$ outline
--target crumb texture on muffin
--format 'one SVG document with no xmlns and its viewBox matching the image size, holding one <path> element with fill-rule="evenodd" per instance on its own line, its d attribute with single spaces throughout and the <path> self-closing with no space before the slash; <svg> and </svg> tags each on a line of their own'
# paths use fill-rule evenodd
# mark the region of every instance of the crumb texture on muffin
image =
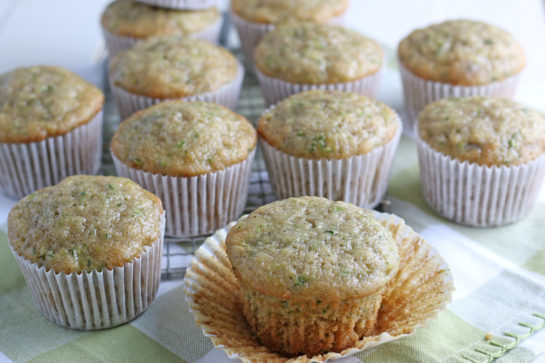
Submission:
<svg viewBox="0 0 545 363">
<path fill-rule="evenodd" d="M 428 80 L 459 85 L 482 85 L 501 80 L 518 73 L 522 70 L 525 64 L 525 55 L 519 43 L 507 32 L 496 27 L 480 21 L 464 20 L 452 20 L 424 27 L 414 31 L 400 42 L 398 52 L 400 60 L 406 69 L 420 77 Z"/>
<path fill-rule="evenodd" d="M 429 104 L 418 116 L 418 130 L 420 138 L 432 148 L 461 161 L 491 166 L 523 164 L 535 159 L 545 152 L 545 115 L 515 102 L 510 100 L 484 97 L 471 97 L 467 98 L 448 98 Z"/>
<path fill-rule="evenodd" d="M 256 48 L 254 57 L 256 66 L 262 73 L 271 77 L 294 83 L 313 84 L 327 84 L 354 81 L 378 72 L 383 64 L 383 51 L 378 43 L 352 30 L 328 24 L 298 23 L 291 23 L 282 25 L 265 35 Z"/>
<path fill-rule="evenodd" d="M 283 0 L 232 0 L 231 7 L 236 14 L 249 21 L 260 23 L 273 24 L 288 21 L 305 21 L 321 23 L 325 22 L 344 13 L 349 6 L 349 0 L 307 0 L 303 1 Z"/>
<path fill-rule="evenodd" d="M 258 134 L 271 145 L 284 152 L 294 156 L 308 158 L 333 158 L 338 159 L 368 153 L 392 140 L 400 126 L 396 113 L 386 105 L 359 94 L 339 91 L 312 90 L 294 95 L 282 101 L 258 120 Z"/>
<path fill-rule="evenodd" d="M 16 252 L 30 261 L 57 272 L 76 273 L 120 266 L 138 256 L 162 234 L 160 229 L 163 210 L 160 199 L 127 178 L 79 175 L 66 178 L 58 184 L 37 191 L 27 196 L 17 203 L 10 212 L 8 218 L 8 236 L 11 245 Z"/>
<path fill-rule="evenodd" d="M 77 127 L 89 122 L 102 108 L 104 101 L 104 96 L 99 89 L 68 70 L 59 67 L 45 66 L 35 66 L 31 67 L 19 68 L 0 75 L 0 142 L 10 142 L 17 143 L 41 141 L 48 137 L 63 135 Z"/>
<path fill-rule="evenodd" d="M 137 43 L 133 48 L 118 53 L 111 62 L 110 69 L 110 76 L 113 84 L 122 88 L 131 93 L 156 98 L 179 98 L 214 91 L 234 80 L 239 70 L 238 62 L 234 56 L 226 50 L 202 40 L 176 36 L 161 36 L 148 39 Z"/>
<path fill-rule="evenodd" d="M 116 157 L 128 166 L 150 172 L 173 176 L 193 176 L 217 171 L 247 159 L 249 154 L 255 147 L 257 139 L 255 128 L 243 117 L 218 104 L 202 102 L 168 101 L 138 112 L 122 123 L 113 138 L 111 148 Z"/>
<path fill-rule="evenodd" d="M 136 1 L 124 0 L 118 0 L 111 3 L 105 10 L 102 16 L 101 21 L 102 25 L 110 32 L 117 35 L 138 38 L 144 38 L 161 35 L 187 35 L 199 32 L 209 27 L 220 20 L 220 14 L 217 8 L 213 8 L 195 11 L 177 10 L 147 5 Z"/>
</svg>

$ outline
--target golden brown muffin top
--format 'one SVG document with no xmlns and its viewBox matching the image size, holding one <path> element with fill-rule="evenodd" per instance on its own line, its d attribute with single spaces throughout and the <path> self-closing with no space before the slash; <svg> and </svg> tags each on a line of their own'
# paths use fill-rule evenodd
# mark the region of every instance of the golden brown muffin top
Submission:
<svg viewBox="0 0 545 363">
<path fill-rule="evenodd" d="M 273 24 L 288 21 L 305 21 L 321 23 L 326 22 L 335 17 L 342 15 L 347 9 L 349 4 L 349 0 L 306 0 L 302 1 L 284 0 L 231 0 L 231 7 L 232 11 L 239 16 L 249 21 L 260 23 Z"/>
<path fill-rule="evenodd" d="M 202 31 L 219 21 L 221 16 L 217 8 L 213 8 L 202 10 L 178 10 L 153 6 L 134 1 L 126 0 L 118 0 L 109 4 L 102 14 L 101 22 L 102 26 L 110 32 L 119 36 L 123 36 L 135 38 L 146 38 L 161 35 L 188 35 Z"/>
<path fill-rule="evenodd" d="M 545 116 L 541 113 L 510 100 L 484 97 L 471 97 L 469 98 L 448 98 L 432 103 L 422 110 L 418 117 L 418 128 L 420 137 L 434 149 L 461 161 L 466 161 L 488 166 L 515 165 L 526 163 L 537 158 L 545 152 Z"/>
<path fill-rule="evenodd" d="M 117 177 L 79 175 L 66 178 L 56 185 L 41 189 L 19 201 L 11 210 L 8 217 L 8 235 L 11 246 L 19 254 L 32 262 L 56 272 L 75 273 L 86 271 L 109 269 L 131 261 L 145 251 L 145 246 L 149 246 L 160 238 L 161 233 L 163 209 L 160 199 L 128 179 Z"/>
<path fill-rule="evenodd" d="M 164 175 L 188 177 L 213 172 L 246 160 L 256 145 L 257 136 L 254 128 L 244 117 L 219 104 L 202 102 L 171 101 L 161 103 L 136 113 L 121 123 L 112 140 L 111 148 L 116 157 L 130 167 Z"/>
<path fill-rule="evenodd" d="M 271 77 L 294 83 L 313 84 L 327 84 L 354 81 L 375 73 L 379 71 L 383 62 L 383 51 L 378 43 L 352 30 L 328 24 L 298 23 L 283 24 L 265 35 L 256 48 L 254 56 L 256 67 L 263 73 Z"/>
<path fill-rule="evenodd" d="M 278 201 L 259 208 L 233 226 L 226 238 L 226 251 L 239 281 L 264 294 L 294 301 L 303 301 L 319 298 L 324 301 L 335 301 L 366 296 L 385 285 L 397 273 L 399 261 L 398 247 L 391 235 L 370 212 L 348 203 L 331 201 L 324 198 L 312 197 L 302 197 Z"/>
<path fill-rule="evenodd" d="M 87 123 L 92 120 L 103 107 L 104 96 L 99 89 L 68 70 L 59 67 L 45 66 L 35 66 L 31 67 L 19 68 L 0 75 L 0 142 L 15 143 L 21 143 L 41 141 L 48 137 L 63 135 L 77 127 Z"/>
<path fill-rule="evenodd" d="M 122 88 L 131 93 L 154 98 L 177 98 L 215 91 L 234 80 L 240 71 L 238 62 L 234 56 L 226 50 L 202 40 L 177 36 L 161 36 L 140 41 L 131 49 L 117 53 L 110 65 L 110 76 L 113 84 Z"/>
<path fill-rule="evenodd" d="M 406 69 L 418 76 L 427 80 L 442 82 L 457 85 L 481 85 L 503 80 L 508 77 L 518 73 L 522 70 L 525 64 L 525 56 L 520 44 L 507 32 L 496 27 L 480 21 L 464 20 L 451 20 L 414 31 L 400 42 L 398 49 L 399 58 Z"/>
<path fill-rule="evenodd" d="M 400 127 L 400 123 L 397 115 L 393 110 L 381 102 L 373 100 L 360 94 L 338 91 L 313 90 L 293 95 L 277 104 L 274 108 L 264 114 L 258 121 L 258 134 L 272 146 L 288 154 L 299 157 L 315 159 L 325 158 L 332 159 L 339 159 L 367 153 L 391 141 Z"/>
</svg>

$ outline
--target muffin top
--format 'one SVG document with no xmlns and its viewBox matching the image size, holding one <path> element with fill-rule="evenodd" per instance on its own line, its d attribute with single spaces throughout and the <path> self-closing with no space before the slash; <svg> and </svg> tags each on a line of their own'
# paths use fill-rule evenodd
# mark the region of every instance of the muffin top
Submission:
<svg viewBox="0 0 545 363">
<path fill-rule="evenodd" d="M 8 217 L 8 233 L 10 244 L 16 252 L 32 262 L 56 272 L 75 273 L 86 271 L 109 269 L 131 261 L 145 251 L 144 247 L 150 245 L 160 237 L 161 233 L 163 208 L 160 199 L 128 179 L 116 177 L 78 175 L 66 178 L 56 185 L 41 189 L 19 201 L 11 210 Z"/>
<path fill-rule="evenodd" d="M 436 150 L 459 160 L 488 166 L 513 165 L 526 163 L 537 158 L 545 152 L 545 115 L 537 111 L 525 107 L 511 100 L 483 97 L 471 97 L 469 98 L 448 98 L 432 103 L 422 110 L 418 117 L 418 126 L 420 138 Z"/>
<path fill-rule="evenodd" d="M 266 295 L 293 300 L 307 300 L 319 297 L 322 301 L 337 300 L 367 296 L 383 286 L 394 276 L 398 269 L 399 259 L 397 244 L 391 235 L 371 213 L 352 204 L 315 197 L 303 197 L 282 200 L 258 208 L 246 218 L 239 221 L 229 232 L 226 239 L 226 250 L 236 275 L 240 282 Z"/>
<path fill-rule="evenodd" d="M 118 0 L 111 3 L 105 10 L 102 15 L 101 22 L 102 26 L 112 33 L 121 36 L 137 38 L 144 38 L 161 35 L 187 35 L 199 32 L 209 27 L 220 20 L 220 14 L 217 8 L 213 8 L 196 11 L 178 10 L 147 5 L 139 2 L 127 0 Z"/>
<path fill-rule="evenodd" d="M 32 66 L 34 67 L 19 68 L 0 75 L 0 142 L 19 143 L 41 141 L 48 137 L 63 135 L 77 127 L 87 123 L 101 110 L 104 102 L 104 96 L 99 89 L 67 70 L 62 68 L 49 66 Z"/>
<path fill-rule="evenodd" d="M 503 80 L 508 77 L 520 72 L 525 64 L 524 52 L 519 44 L 508 32 L 483 22 L 467 20 L 451 20 L 414 31 L 400 42 L 398 52 L 400 60 L 406 69 L 424 79 L 458 85 L 481 85 Z"/>
<path fill-rule="evenodd" d="M 282 101 L 260 118 L 258 122 L 258 134 L 272 146 L 288 154 L 298 157 L 317 159 L 323 158 L 338 159 L 368 153 L 392 140 L 400 126 L 399 118 L 394 111 L 384 104 L 359 94 L 339 91 L 313 90 L 293 95 Z"/>
<path fill-rule="evenodd" d="M 117 53 L 110 65 L 110 76 L 113 84 L 122 88 L 131 93 L 156 98 L 179 98 L 214 91 L 234 80 L 240 70 L 237 59 L 226 50 L 202 40 L 176 36 L 161 36 L 147 39 L 139 42 L 131 49 Z"/>
<path fill-rule="evenodd" d="M 112 140 L 111 148 L 116 157 L 130 167 L 164 175 L 188 177 L 213 172 L 243 161 L 256 146 L 256 132 L 252 125 L 242 116 L 221 105 L 203 102 L 170 101 L 161 103 L 136 113 L 121 123 Z"/>
<path fill-rule="evenodd" d="M 378 72 L 383 62 L 383 51 L 378 43 L 352 30 L 328 24 L 298 23 L 289 23 L 278 27 L 264 36 L 256 48 L 254 56 L 257 68 L 263 73 L 271 77 L 294 83 L 313 84 L 326 84 L 353 81 Z"/>
<path fill-rule="evenodd" d="M 335 17 L 342 15 L 347 9 L 349 4 L 349 0 L 307 0 L 303 1 L 283 0 L 231 0 L 231 9 L 238 15 L 246 20 L 259 23 L 272 24 L 288 21 L 305 21 L 321 23 L 326 22 Z"/>
</svg>

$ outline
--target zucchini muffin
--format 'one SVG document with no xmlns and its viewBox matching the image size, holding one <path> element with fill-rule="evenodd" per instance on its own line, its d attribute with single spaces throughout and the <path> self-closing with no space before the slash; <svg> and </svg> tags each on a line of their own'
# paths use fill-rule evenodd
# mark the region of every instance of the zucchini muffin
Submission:
<svg viewBox="0 0 545 363">
<path fill-rule="evenodd" d="M 458 223 L 482 226 L 501 225 L 519 220 L 529 213 L 535 201 L 544 177 L 545 163 L 545 116 L 541 113 L 530 109 L 511 100 L 485 97 L 470 97 L 468 98 L 446 98 L 426 106 L 419 115 L 417 132 L 419 155 L 422 177 L 422 188 L 429 205 L 441 215 Z"/>
<path fill-rule="evenodd" d="M 432 25 L 425 28 L 415 30 L 399 43 L 398 54 L 401 65 L 406 107 L 412 120 L 428 104 L 436 100 L 447 97 L 477 96 L 475 95 L 512 98 L 518 79 L 519 74 L 525 66 L 525 55 L 519 43 L 508 32 L 481 21 L 463 20 L 452 20 Z"/>
<path fill-rule="evenodd" d="M 194 38 L 202 39 L 213 43 L 217 43 L 222 22 L 221 14 L 216 7 L 212 7 L 198 11 L 194 10 L 178 10 L 148 5 L 137 1 L 125 0 L 116 0 L 108 5 L 101 16 L 101 24 L 107 48 L 110 56 L 114 56 L 117 52 L 131 48 L 139 40 L 162 35 L 190 36 Z"/>
<path fill-rule="evenodd" d="M 120 175 L 129 177 L 159 196 L 163 200 L 167 214 L 166 234 L 176 236 L 195 236 L 210 233 L 238 217 L 242 212 L 246 202 L 249 177 L 257 139 L 255 130 L 245 118 L 218 104 L 202 102 L 171 101 L 162 103 L 141 111 L 121 123 L 112 140 L 111 149 L 117 171 Z"/>
<path fill-rule="evenodd" d="M 243 68 L 232 54 L 225 49 L 200 40 L 177 36 L 160 36 L 141 41 L 136 46 L 129 50 L 121 52 L 113 59 L 110 65 L 110 81 L 112 85 L 113 94 L 123 119 L 137 111 L 146 108 L 163 101 L 173 99 L 198 100 L 219 103 L 232 109 L 236 107 L 244 73 Z"/>
<path fill-rule="evenodd" d="M 263 37 L 255 51 L 254 59 L 257 73 L 266 100 L 269 105 L 277 102 L 295 93 L 315 88 L 344 90 L 356 92 L 373 97 L 377 93 L 380 79 L 379 72 L 383 64 L 384 53 L 378 43 L 354 31 L 333 25 L 308 23 L 290 23 L 278 27 Z"/>
<path fill-rule="evenodd" d="M 287 199 L 269 204 L 259 208 L 233 226 L 226 238 L 226 251 L 240 286 L 244 314 L 253 332 L 263 344 L 272 350 L 289 355 L 305 354 L 311 356 L 329 351 L 339 352 L 352 346 L 365 335 L 372 334 L 385 287 L 398 271 L 399 261 L 398 247 L 391 235 L 371 213 L 348 203 L 331 201 L 323 198 L 305 197 Z"/>
<path fill-rule="evenodd" d="M 400 120 L 396 112 L 384 104 L 359 94 L 339 91 L 313 90 L 294 95 L 284 100 L 266 112 L 258 121 L 258 128 L 264 157 L 275 194 L 280 198 L 310 195 L 326 197 L 335 200 L 343 200 L 364 207 L 375 207 L 385 195 L 391 165 L 402 129 Z"/>
<path fill-rule="evenodd" d="M 25 197 L 14 206 L 8 216 L 8 236 L 10 245 L 31 290 L 34 300 L 46 317 L 57 324 L 71 328 L 88 330 L 108 328 L 130 321 L 143 312 L 153 300 L 159 284 L 164 221 L 164 213 L 160 199 L 128 179 L 116 177 L 77 175 L 65 179 L 56 185 L 41 189 Z"/>
<path fill-rule="evenodd" d="M 97 172 L 100 166 L 100 156 L 102 141 L 102 109 L 105 97 L 99 89 L 67 70 L 59 67 L 47 66 L 34 66 L 32 67 L 18 68 L 0 75 L 0 187 L 10 196 L 20 198 L 40 188 L 57 183 L 67 176 L 82 173 L 92 174 Z"/>
<path fill-rule="evenodd" d="M 216 4 L 216 0 L 135 0 L 137 1 L 151 5 L 160 7 L 165 8 L 177 9 L 182 10 L 201 10 L 213 8 Z"/>
</svg>

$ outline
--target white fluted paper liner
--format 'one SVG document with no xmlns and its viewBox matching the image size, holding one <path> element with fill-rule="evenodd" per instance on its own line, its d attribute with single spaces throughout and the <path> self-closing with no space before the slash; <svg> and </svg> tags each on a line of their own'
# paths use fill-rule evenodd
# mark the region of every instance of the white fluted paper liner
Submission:
<svg viewBox="0 0 545 363">
<path fill-rule="evenodd" d="M 102 31 L 109 57 L 111 58 L 121 51 L 126 50 L 134 46 L 142 38 L 135 38 L 127 36 L 122 36 L 114 34 L 102 26 Z M 221 17 L 217 22 L 202 30 L 201 31 L 189 34 L 190 37 L 207 41 L 214 44 L 218 43 L 219 38 L 223 22 L 223 18 Z"/>
<path fill-rule="evenodd" d="M 485 227 L 502 225 L 518 221 L 530 213 L 536 201 L 545 176 L 545 154 L 538 158 L 526 164 L 509 166 L 489 166 L 460 161 L 433 149 L 425 142 L 417 137 L 417 142 L 421 179 L 421 186 L 424 197 L 430 208 L 445 218 L 455 222 L 468 225 Z"/>
<path fill-rule="evenodd" d="M 375 73 L 354 81 L 329 84 L 303 84 L 293 83 L 270 77 L 264 74 L 255 67 L 255 71 L 267 106 L 273 105 L 294 94 L 316 89 L 325 90 L 334 90 L 352 92 L 364 95 L 373 98 L 377 98 L 378 93 L 380 86 L 381 75 L 383 70 L 381 69 Z"/>
<path fill-rule="evenodd" d="M 216 6 L 216 0 L 136 0 L 136 1 L 154 6 L 173 9 L 184 10 L 202 10 L 211 8 Z"/>
<path fill-rule="evenodd" d="M 161 102 L 173 100 L 196 101 L 213 102 L 227 107 L 233 110 L 236 110 L 244 76 L 244 69 L 241 64 L 238 64 L 238 71 L 236 77 L 229 83 L 214 91 L 181 98 L 155 98 L 143 96 L 131 93 L 120 87 L 113 84 L 110 78 L 112 93 L 122 119 L 126 118 L 138 111 L 152 106 Z"/>
<path fill-rule="evenodd" d="M 243 213 L 247 201 L 249 180 L 252 162 L 255 154 L 255 148 L 244 161 L 216 172 L 190 177 L 175 177 L 152 173 L 129 167 L 122 162 L 111 152 L 118 175 L 126 177 L 136 182 L 149 191 L 157 195 L 162 200 L 166 215 L 166 235 L 180 237 L 198 236 L 212 233 L 238 217 Z"/>
<path fill-rule="evenodd" d="M 125 323 L 134 319 L 146 310 L 153 300 L 157 292 L 161 274 L 161 262 L 163 242 L 164 220 L 163 214 L 161 225 L 161 237 L 150 246 L 146 246 L 144 252 L 138 257 L 120 267 L 115 267 L 111 270 L 105 269 L 98 271 L 67 274 L 63 272 L 57 273 L 30 261 L 11 249 L 25 278 L 32 296 L 40 311 L 51 321 L 61 326 L 73 329 L 86 330 L 94 330 L 110 328 Z"/>
<path fill-rule="evenodd" d="M 288 358 L 271 351 L 262 345 L 252 333 L 243 315 L 239 286 L 225 251 L 225 237 L 234 223 L 218 231 L 206 241 L 196 252 L 186 273 L 184 288 L 190 310 L 195 316 L 196 324 L 201 327 L 204 335 L 210 338 L 215 347 L 223 349 L 231 359 L 240 359 L 244 362 L 290 362 L 294 363 L 323 362 L 352 355 L 413 333 L 418 328 L 426 325 L 429 320 L 435 319 L 438 313 L 446 308 L 451 299 L 453 288 L 452 276 L 448 267 L 436 250 L 426 243 L 424 239 L 407 226 L 402 219 L 394 215 L 375 212 L 375 216 L 391 232 L 399 247 L 400 265 L 398 273 L 388 284 L 377 319 L 377 325 L 373 335 L 364 337 L 353 346 L 338 353 L 333 352 L 311 357 L 303 356 Z"/>
<path fill-rule="evenodd" d="M 7 195 L 19 199 L 39 189 L 56 184 L 68 176 L 79 174 L 97 174 L 101 164 L 103 115 L 101 110 L 87 123 L 74 129 L 63 135 L 47 138 L 39 142 L 19 143 L 0 143 L 0 186 Z"/>
<path fill-rule="evenodd" d="M 404 118 L 406 132 L 411 133 L 419 112 L 427 105 L 438 100 L 449 97 L 462 97 L 479 96 L 496 97 L 512 99 L 520 78 L 520 74 L 513 75 L 501 81 L 479 86 L 471 86 L 453 85 L 446 83 L 426 80 L 415 75 L 409 71 L 403 66 L 402 62 L 398 60 L 401 74 L 404 98 L 404 104 L 407 117 Z"/>
</svg>

